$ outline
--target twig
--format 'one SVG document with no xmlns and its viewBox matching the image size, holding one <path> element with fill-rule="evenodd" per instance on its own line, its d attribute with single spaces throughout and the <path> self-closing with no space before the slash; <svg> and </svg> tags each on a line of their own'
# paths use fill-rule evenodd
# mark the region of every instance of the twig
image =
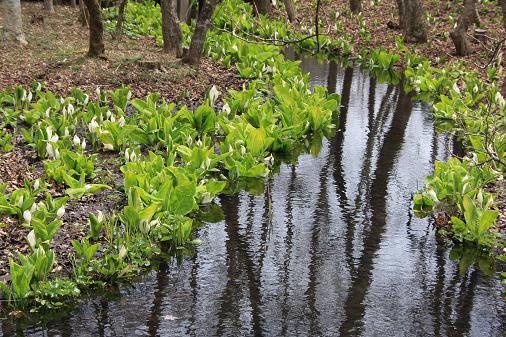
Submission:
<svg viewBox="0 0 506 337">
<path fill-rule="evenodd" d="M 499 41 L 494 49 L 494 51 L 488 63 L 483 67 L 481 68 L 483 69 L 487 68 L 493 61 L 497 56 L 499 53 L 501 49 L 502 44 L 506 41 L 506 38 L 502 39 L 504 40 Z"/>
<path fill-rule="evenodd" d="M 230 31 L 226 29 L 213 26 L 216 30 L 230 34 L 235 37 L 239 39 L 248 43 L 252 43 L 264 45 L 285 46 L 292 44 L 298 44 L 308 39 L 312 38 L 316 36 L 315 34 L 307 36 L 303 38 L 294 40 L 283 40 L 268 38 L 264 38 L 257 35 L 251 34 L 247 32 L 241 31 L 241 33 L 252 38 L 253 40 L 249 39 L 237 34 L 233 31 Z M 297 47 L 311 55 L 315 55 L 316 53 L 299 45 Z"/>
<path fill-rule="evenodd" d="M 285 46 L 289 44 L 294 44 L 299 43 L 316 36 L 316 34 L 313 34 L 300 39 L 288 40 L 282 40 L 271 38 L 266 38 L 243 31 L 240 32 L 243 34 L 249 36 L 255 39 L 256 41 L 249 40 L 236 34 L 234 31 L 230 31 L 226 29 L 213 26 L 216 30 L 228 33 L 235 37 L 247 42 L 253 43 L 257 43 L 262 42 L 262 44 L 266 44 L 278 46 Z"/>
<path fill-rule="evenodd" d="M 493 50 L 487 47 L 484 42 L 479 39 L 478 39 L 474 36 L 468 33 L 465 34 L 472 39 L 473 39 L 478 42 L 486 49 L 491 52 L 493 51 Z"/>
<path fill-rule="evenodd" d="M 320 0 L 317 0 L 316 6 L 315 21 L 315 28 L 317 47 L 317 52 L 321 51 L 320 50 L 319 35 L 319 14 L 320 4 Z"/>
<path fill-rule="evenodd" d="M 445 52 L 446 55 L 452 58 L 454 58 L 462 60 L 466 62 L 471 63 L 482 70 L 487 68 L 494 60 L 497 56 L 501 50 L 502 43 L 503 44 L 506 40 L 506 38 L 502 39 L 504 40 L 499 41 L 496 45 L 490 58 L 486 65 L 482 66 L 478 64 L 473 61 L 464 59 L 465 58 L 458 58 L 451 54 L 447 52 Z M 490 51 L 489 47 L 487 49 Z"/>
</svg>

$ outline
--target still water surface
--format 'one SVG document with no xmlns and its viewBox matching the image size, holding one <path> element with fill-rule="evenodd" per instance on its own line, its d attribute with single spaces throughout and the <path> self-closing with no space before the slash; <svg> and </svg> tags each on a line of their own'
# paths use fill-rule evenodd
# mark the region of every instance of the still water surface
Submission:
<svg viewBox="0 0 506 337">
<path fill-rule="evenodd" d="M 340 336 L 506 336 L 506 306 L 500 297 L 502 289 L 498 277 L 487 277 L 475 266 L 460 274 L 458 262 L 449 259 L 449 249 L 437 241 L 427 219 L 416 219 L 410 212 L 411 194 L 423 185 L 424 177 L 431 173 L 435 160 L 446 160 L 456 145 L 447 136 L 436 133 L 428 106 L 411 100 L 399 87 L 380 83 L 357 68 L 341 68 L 333 63 L 319 64 L 313 60 L 303 60 L 302 68 L 311 73 L 313 83 L 325 86 L 343 96 L 339 130 L 332 139 L 324 141 L 318 156 L 302 155 L 296 164 L 281 164 L 280 172 L 266 181 L 264 192 L 256 196 L 246 192 L 218 198 L 225 215 L 224 221 L 206 226 L 197 233 L 203 243 L 197 246 L 194 256 L 185 258 L 181 263 L 171 262 L 150 273 L 132 287 L 122 289 L 119 294 L 83 300 L 74 309 L 46 322 L 18 323 L 0 321 L 0 336 Z"/>
</svg>

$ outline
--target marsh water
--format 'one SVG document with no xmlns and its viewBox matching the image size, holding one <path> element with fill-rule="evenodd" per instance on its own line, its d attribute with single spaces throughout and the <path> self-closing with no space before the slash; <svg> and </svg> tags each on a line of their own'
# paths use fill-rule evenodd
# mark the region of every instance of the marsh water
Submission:
<svg viewBox="0 0 506 337">
<path fill-rule="evenodd" d="M 342 336 L 503 336 L 506 329 L 506 307 L 501 297 L 502 288 L 497 273 L 487 276 L 475 265 L 459 269 L 459 259 L 450 258 L 450 248 L 436 238 L 428 220 L 415 218 L 410 210 L 412 193 L 422 186 L 425 177 L 431 173 L 435 160 L 446 160 L 452 151 L 459 151 L 454 141 L 446 135 L 436 133 L 429 106 L 413 100 L 398 86 L 381 83 L 358 68 L 342 68 L 333 63 L 319 63 L 311 59 L 302 59 L 302 68 L 311 74 L 312 83 L 328 87 L 329 91 L 341 94 L 342 104 L 339 129 L 331 139 L 324 140 L 320 149 L 299 157 L 297 163 L 281 164 L 279 172 L 265 181 L 264 189 L 255 195 L 245 191 L 232 195 L 221 195 L 217 201 L 224 213 L 224 220 L 204 226 L 196 235 L 203 241 L 189 257 L 164 263 L 134 284 L 109 294 L 84 299 L 71 309 L 44 320 L 16 322 L 11 320 L 0 321 L 0 336 Z"/>
</svg>

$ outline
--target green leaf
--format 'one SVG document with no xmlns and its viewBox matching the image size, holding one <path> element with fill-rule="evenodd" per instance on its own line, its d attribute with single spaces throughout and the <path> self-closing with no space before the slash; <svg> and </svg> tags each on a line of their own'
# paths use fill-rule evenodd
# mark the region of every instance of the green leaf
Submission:
<svg viewBox="0 0 506 337">
<path fill-rule="evenodd" d="M 218 193 L 222 192 L 225 187 L 226 187 L 227 183 L 224 181 L 209 180 L 206 184 L 206 190 L 213 195 L 217 195 Z"/>
<path fill-rule="evenodd" d="M 126 223 L 128 225 L 127 227 L 131 230 L 137 230 L 140 224 L 140 218 L 139 213 L 136 208 L 135 208 L 131 206 L 126 206 L 123 210 L 123 219 Z"/>
<path fill-rule="evenodd" d="M 194 209 L 197 208 L 197 205 L 194 198 L 196 193 L 196 187 L 195 183 L 189 182 L 178 185 L 174 188 L 171 194 L 170 199 L 170 205 L 169 205 L 171 213 L 177 215 L 185 215 L 189 213 Z"/>
<path fill-rule="evenodd" d="M 296 106 L 296 101 L 293 99 L 293 95 L 287 87 L 278 85 L 275 85 L 273 89 L 276 96 L 282 105 L 292 106 Z"/>
<path fill-rule="evenodd" d="M 9 257 L 10 271 L 11 280 L 13 289 L 18 298 L 25 298 L 31 290 L 30 285 L 33 275 L 34 269 L 35 268 L 31 265 L 22 266 L 16 263 L 15 263 L 13 259 Z"/>
<path fill-rule="evenodd" d="M 256 157 L 263 156 L 265 152 L 273 142 L 273 138 L 267 136 L 265 129 L 261 128 L 251 128 L 247 138 L 247 147 L 251 154 Z"/>
<path fill-rule="evenodd" d="M 480 233 L 487 233 L 489 230 L 494 224 L 499 214 L 500 213 L 496 210 L 484 210 L 482 214 L 479 221 L 479 229 Z"/>
<path fill-rule="evenodd" d="M 154 202 L 147 207 L 139 211 L 139 220 L 145 222 L 150 222 L 153 217 L 155 213 L 159 210 L 160 206 L 160 204 L 156 202 Z"/>
</svg>

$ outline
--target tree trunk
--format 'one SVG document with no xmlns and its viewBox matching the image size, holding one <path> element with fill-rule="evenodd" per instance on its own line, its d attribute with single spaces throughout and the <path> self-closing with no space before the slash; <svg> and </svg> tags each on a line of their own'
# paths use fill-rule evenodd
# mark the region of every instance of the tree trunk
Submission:
<svg viewBox="0 0 506 337">
<path fill-rule="evenodd" d="M 191 24 L 191 20 L 198 17 L 198 9 L 196 5 L 192 3 L 194 2 L 190 0 L 189 0 L 190 2 L 189 7 L 187 13 L 186 22 L 189 26 Z"/>
<path fill-rule="evenodd" d="M 85 5 L 83 0 L 79 0 L 80 13 L 79 16 L 79 22 L 81 23 L 82 27 L 88 27 L 89 21 L 89 13 Z"/>
<path fill-rule="evenodd" d="M 44 0 L 43 6 L 44 10 L 48 11 L 50 13 L 54 13 L 54 11 L 53 0 Z"/>
<path fill-rule="evenodd" d="M 203 7 L 205 1 L 203 0 L 193 1 L 195 0 L 189 0 L 189 2 L 185 20 L 188 25 L 191 25 L 191 20 L 193 19 L 197 19 L 199 14 Z"/>
<path fill-rule="evenodd" d="M 2 43 L 16 42 L 23 45 L 27 44 L 22 28 L 22 20 L 20 0 L 3 0 L 4 18 L 4 23 L 3 32 Z"/>
<path fill-rule="evenodd" d="M 83 0 L 88 10 L 89 14 L 89 47 L 88 56 L 95 57 L 104 57 L 105 47 L 103 41 L 103 29 L 102 12 L 98 3 L 97 0 Z"/>
<path fill-rule="evenodd" d="M 396 0 L 398 8 L 399 22 L 399 27 L 400 29 L 404 29 L 405 12 L 404 9 L 404 1 L 402 0 Z"/>
<path fill-rule="evenodd" d="M 417 42 L 422 43 L 427 42 L 427 24 L 424 9 L 422 5 L 421 0 L 403 0 L 403 10 L 404 14 L 403 19 L 403 37 L 406 42 Z"/>
<path fill-rule="evenodd" d="M 481 26 L 481 20 L 478 9 L 476 4 L 477 2 L 478 1 L 473 1 L 472 5 L 473 15 L 473 22 L 477 28 Z"/>
<path fill-rule="evenodd" d="M 256 8 L 256 12 L 259 14 L 267 14 L 270 8 L 271 2 L 271 0 L 254 0 L 254 5 Z"/>
<path fill-rule="evenodd" d="M 359 14 L 362 10 L 362 5 L 361 0 L 350 0 L 350 9 L 353 14 Z"/>
<path fill-rule="evenodd" d="M 467 37 L 467 31 L 470 26 L 474 23 L 479 22 L 477 13 L 475 0 L 464 0 L 464 9 L 463 13 L 459 16 L 456 29 L 449 34 L 455 46 L 456 50 L 456 54 L 460 56 L 464 56 L 469 55 L 472 51 L 471 45 Z"/>
<path fill-rule="evenodd" d="M 292 22 L 296 19 L 297 15 L 297 10 L 293 0 L 283 0 L 288 17 L 289 21 Z"/>
<path fill-rule="evenodd" d="M 128 0 L 121 0 L 119 4 L 118 15 L 118 17 L 115 32 L 116 36 L 117 36 L 121 35 L 123 31 L 123 27 L 125 12 L 125 10 L 127 3 Z"/>
<path fill-rule="evenodd" d="M 165 54 L 175 50 L 176 57 L 180 58 L 183 56 L 182 47 L 182 34 L 177 16 L 175 11 L 174 0 L 161 0 L 162 22 L 163 47 Z"/>
<path fill-rule="evenodd" d="M 77 3 L 76 0 L 72 0 L 70 1 L 72 8 L 76 8 L 77 7 Z"/>
<path fill-rule="evenodd" d="M 197 19 L 197 23 L 195 31 L 192 37 L 190 48 L 187 55 L 183 58 L 183 62 L 189 64 L 194 65 L 199 64 L 201 55 L 203 48 L 207 32 L 210 26 L 211 22 L 211 18 L 214 11 L 216 7 L 220 0 L 207 0 L 204 4 Z"/>
</svg>

